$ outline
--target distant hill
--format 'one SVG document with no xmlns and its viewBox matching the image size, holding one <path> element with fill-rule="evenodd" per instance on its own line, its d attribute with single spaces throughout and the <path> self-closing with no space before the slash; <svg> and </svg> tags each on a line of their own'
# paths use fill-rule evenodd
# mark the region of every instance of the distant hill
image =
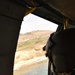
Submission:
<svg viewBox="0 0 75 75">
<path fill-rule="evenodd" d="M 14 64 L 15 62 L 14 69 L 16 71 L 18 71 L 19 68 L 26 65 L 27 67 L 27 63 L 29 66 L 29 60 L 31 65 L 31 61 L 33 63 L 37 61 L 45 59 L 45 53 L 42 49 L 43 46 L 45 45 L 48 38 L 52 32 L 53 31 L 34 31 L 29 33 L 23 34 L 22 33 L 19 37 L 17 48 L 16 54 L 15 56 L 15 60 Z M 16 75 L 15 73 L 14 75 Z"/>
<path fill-rule="evenodd" d="M 44 30 L 38 31 L 40 30 L 36 31 L 35 31 L 24 34 L 20 34 L 18 42 L 17 51 L 24 50 L 26 50 L 37 49 L 35 50 L 40 49 L 40 46 L 46 45 L 45 44 L 48 38 L 52 32 L 53 31 Z"/>
</svg>

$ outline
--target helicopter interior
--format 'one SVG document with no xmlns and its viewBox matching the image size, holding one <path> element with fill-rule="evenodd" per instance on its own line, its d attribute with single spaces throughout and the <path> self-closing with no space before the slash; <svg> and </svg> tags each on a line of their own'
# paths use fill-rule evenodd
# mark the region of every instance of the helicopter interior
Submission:
<svg viewBox="0 0 75 75">
<path fill-rule="evenodd" d="M 13 75 L 13 74 L 14 58 L 17 45 L 17 41 L 19 36 L 20 29 L 23 18 L 25 16 L 30 13 L 34 14 L 50 21 L 59 25 L 60 26 L 64 25 L 65 22 L 69 22 L 65 24 L 68 25 L 66 24 L 75 25 L 75 0 L 9 0 L 5 1 L 7 0 L 2 0 L 0 3 L 0 75 Z"/>
</svg>

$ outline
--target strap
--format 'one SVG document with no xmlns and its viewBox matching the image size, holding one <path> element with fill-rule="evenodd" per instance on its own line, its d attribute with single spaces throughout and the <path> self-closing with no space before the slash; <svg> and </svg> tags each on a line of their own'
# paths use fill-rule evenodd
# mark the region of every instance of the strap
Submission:
<svg viewBox="0 0 75 75">
<path fill-rule="evenodd" d="M 51 63 L 49 59 L 48 66 L 48 75 L 52 75 L 51 68 Z"/>
<path fill-rule="evenodd" d="M 37 8 L 35 7 L 28 9 L 25 14 L 25 16 L 32 12 Z"/>
<path fill-rule="evenodd" d="M 66 19 L 64 25 L 64 30 L 67 28 L 68 24 L 68 19 Z"/>
</svg>

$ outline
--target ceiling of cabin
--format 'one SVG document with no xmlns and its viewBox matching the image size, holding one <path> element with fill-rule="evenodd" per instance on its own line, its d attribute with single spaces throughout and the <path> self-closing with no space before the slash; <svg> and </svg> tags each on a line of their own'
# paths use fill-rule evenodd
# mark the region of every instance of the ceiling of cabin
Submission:
<svg viewBox="0 0 75 75">
<path fill-rule="evenodd" d="M 74 19 L 75 21 L 75 0 L 39 0 L 41 1 L 37 0 L 22 0 L 25 1 L 26 4 L 31 7 L 38 6 L 34 12 L 31 12 L 34 14 L 41 17 L 53 22 L 59 24 L 63 24 L 63 23 L 66 17 L 67 18 L 71 21 L 68 21 L 72 24 L 75 24 Z"/>
</svg>

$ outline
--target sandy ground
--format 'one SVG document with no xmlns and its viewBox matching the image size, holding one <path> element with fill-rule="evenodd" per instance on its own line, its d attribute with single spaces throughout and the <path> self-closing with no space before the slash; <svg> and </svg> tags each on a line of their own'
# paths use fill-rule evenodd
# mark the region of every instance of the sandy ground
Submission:
<svg viewBox="0 0 75 75">
<path fill-rule="evenodd" d="M 38 62 L 40 62 L 48 59 L 45 57 L 45 52 L 41 50 L 37 51 L 36 50 L 32 50 L 30 51 L 17 51 L 15 55 L 14 69 L 14 75 L 18 75 L 15 73 L 18 73 L 19 70 L 23 68 L 21 67 L 26 67 L 34 64 Z"/>
<path fill-rule="evenodd" d="M 41 61 L 37 61 L 38 62 L 34 61 L 36 62 L 33 61 L 32 63 L 29 64 L 29 62 L 27 66 L 26 64 L 22 66 L 18 69 L 19 70 L 14 71 L 14 75 L 22 75 L 24 73 L 28 72 L 30 70 L 28 69 L 39 64 L 43 63 L 44 62 L 48 62 L 48 60 L 46 59 L 41 60 L 40 58 Z M 36 59 L 38 60 L 38 58 Z"/>
</svg>

